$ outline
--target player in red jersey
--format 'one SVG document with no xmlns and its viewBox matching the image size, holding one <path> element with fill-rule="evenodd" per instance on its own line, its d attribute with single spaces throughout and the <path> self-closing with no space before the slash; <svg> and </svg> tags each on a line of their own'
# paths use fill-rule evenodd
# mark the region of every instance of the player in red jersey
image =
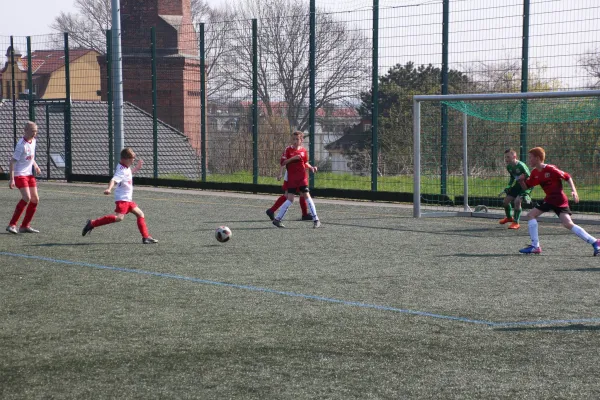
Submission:
<svg viewBox="0 0 600 400">
<path fill-rule="evenodd" d="M 135 159 L 135 154 L 131 148 L 125 148 L 121 150 L 120 158 L 120 162 L 115 169 L 114 175 L 104 193 L 106 195 L 110 195 L 113 187 L 116 185 L 115 194 L 115 215 L 110 214 L 94 220 L 88 220 L 82 231 L 82 236 L 86 236 L 91 231 L 97 227 L 122 221 L 127 213 L 133 213 L 137 218 L 137 223 L 138 229 L 142 237 L 142 244 L 154 244 L 159 241 L 149 235 L 143 211 L 132 201 L 133 189 L 133 174 L 140 170 L 143 165 L 143 160 L 139 159 L 135 167 L 131 168 Z"/>
<path fill-rule="evenodd" d="M 275 212 L 284 204 L 287 199 L 286 193 L 287 189 L 288 179 L 287 170 L 284 175 L 281 170 L 276 180 L 281 180 L 282 174 L 284 181 L 282 187 L 284 193 L 278 198 L 271 208 L 267 209 L 266 213 L 272 221 L 275 217 Z M 312 216 L 308 213 L 308 209 L 306 199 L 301 196 L 299 200 L 302 214 L 301 220 L 312 220 Z M 280 159 L 280 164 L 282 169 L 286 169 L 283 164 L 285 160 L 285 150 Z"/>
<path fill-rule="evenodd" d="M 299 193 L 305 198 L 311 213 L 313 221 L 313 227 L 317 228 L 321 226 L 314 203 L 309 193 L 308 180 L 306 169 L 308 169 L 313 173 L 317 172 L 317 168 L 312 166 L 308 162 L 308 158 L 307 151 L 302 145 L 304 134 L 298 130 L 293 133 L 293 144 L 285 149 L 285 159 L 282 164 L 286 166 L 288 177 L 286 195 L 287 199 L 281 207 L 276 217 L 273 221 L 274 226 L 283 228 L 282 220 L 290 205 L 293 203 L 296 193 Z"/>
<path fill-rule="evenodd" d="M 570 185 L 573 198 L 576 204 L 580 201 L 575 185 L 571 176 L 567 173 L 550 164 L 544 164 L 545 158 L 545 152 L 542 147 L 537 147 L 530 150 L 528 156 L 528 163 L 532 168 L 530 176 L 520 175 L 519 181 L 522 188 L 526 190 L 540 184 L 546 195 L 543 201 L 535 206 L 528 214 L 528 230 L 533 244 L 520 250 L 521 253 L 530 254 L 541 254 L 541 248 L 539 242 L 537 217 L 547 211 L 554 211 L 559 218 L 563 226 L 570 230 L 582 239 L 593 246 L 594 250 L 594 257 L 600 253 L 600 241 L 590 235 L 582 228 L 572 222 L 568 199 L 562 188 L 562 180 L 567 181 Z"/>
<path fill-rule="evenodd" d="M 39 202 L 39 198 L 35 176 L 31 173 L 34 168 L 36 174 L 40 174 L 41 171 L 35 160 L 36 137 L 38 132 L 38 126 L 34 122 L 28 121 L 25 126 L 23 136 L 17 143 L 10 163 L 9 172 L 9 189 L 19 188 L 22 198 L 18 203 L 6 231 L 12 234 L 23 233 L 39 233 L 39 231 L 31 227 L 30 224 L 36 211 Z M 17 231 L 16 224 L 25 209 L 25 214 L 20 227 Z"/>
</svg>

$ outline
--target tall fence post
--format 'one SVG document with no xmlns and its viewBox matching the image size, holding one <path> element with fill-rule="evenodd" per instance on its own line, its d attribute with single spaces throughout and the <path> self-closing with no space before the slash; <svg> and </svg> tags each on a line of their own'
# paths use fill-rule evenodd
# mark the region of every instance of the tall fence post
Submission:
<svg viewBox="0 0 600 400">
<path fill-rule="evenodd" d="M 379 151 L 378 136 L 378 119 L 379 87 L 379 73 L 378 69 L 379 43 L 379 0 L 373 0 L 372 30 L 373 38 L 372 61 L 372 97 L 371 101 L 372 105 L 371 136 L 372 134 L 371 147 L 371 157 L 372 161 L 371 166 L 371 191 L 378 191 L 378 159 Z"/>
<path fill-rule="evenodd" d="M 201 144 L 200 142 L 201 150 L 201 176 L 202 182 L 206 182 L 206 125 L 207 120 L 206 109 L 206 98 L 207 94 L 206 89 L 206 76 L 205 53 L 205 23 L 200 23 L 200 76 L 200 81 L 201 89 L 200 87 L 201 99 Z"/>
<path fill-rule="evenodd" d="M 114 148 L 113 125 L 113 118 L 112 75 L 112 34 L 111 30 L 106 30 L 106 41 L 107 45 L 106 50 L 107 76 L 107 83 L 108 129 L 109 162 L 108 175 L 112 175 L 115 169 L 114 158 Z"/>
<path fill-rule="evenodd" d="M 51 162 L 50 149 L 51 145 L 50 132 L 50 121 L 49 104 L 46 104 L 45 108 L 46 118 L 46 157 L 47 163 L 46 167 L 47 169 L 46 173 L 47 177 L 47 180 L 50 180 L 51 176 L 50 170 L 51 166 Z"/>
<path fill-rule="evenodd" d="M 315 77 L 316 75 L 316 0 L 310 0 L 310 8 L 309 23 L 310 27 L 309 38 L 309 145 L 309 163 L 314 166 L 315 160 L 315 149 L 316 145 L 315 140 L 315 127 L 316 89 Z M 309 174 L 309 187 L 313 188 L 315 184 L 315 178 L 314 174 Z"/>
<path fill-rule="evenodd" d="M 521 84 L 521 92 L 528 92 L 528 65 L 529 57 L 528 53 L 529 47 L 529 27 L 530 5 L 530 0 L 523 0 L 523 19 L 522 54 L 522 61 Z M 527 123 L 528 109 L 527 99 L 521 99 L 521 113 L 520 136 L 520 159 L 525 161 L 527 154 L 527 145 L 528 127 Z"/>
<path fill-rule="evenodd" d="M 12 100 L 13 122 L 13 149 L 16 145 L 17 141 L 17 128 L 16 124 L 17 120 L 16 113 L 15 78 L 15 61 L 14 57 L 15 53 L 14 48 L 14 41 L 13 36 L 10 36 L 10 54 L 11 70 Z"/>
<path fill-rule="evenodd" d="M 69 42 L 69 38 L 68 33 L 64 33 L 64 46 L 65 68 L 65 115 L 64 119 L 65 131 L 65 173 L 67 181 L 70 183 L 72 171 L 72 146 L 71 123 L 71 111 L 70 74 Z"/>
<path fill-rule="evenodd" d="M 27 73 L 28 81 L 28 97 L 29 119 L 30 121 L 35 122 L 35 109 L 33 91 L 32 63 L 32 54 L 31 37 L 27 35 L 26 41 L 27 39 L 27 49 L 28 69 Z"/>
<path fill-rule="evenodd" d="M 253 106 L 252 113 L 253 156 L 253 184 L 258 184 L 258 138 L 258 126 L 259 122 L 258 115 L 259 117 L 258 108 L 258 33 L 257 19 L 252 19 L 252 102 Z"/>
<path fill-rule="evenodd" d="M 442 36 L 442 59 L 441 82 L 441 94 L 443 95 L 448 94 L 448 73 L 449 31 L 449 0 L 443 0 L 443 13 Z M 448 114 L 447 105 L 443 104 L 441 106 L 441 159 L 440 194 L 444 196 L 447 194 L 447 188 L 448 162 L 447 158 L 448 144 Z"/>
<path fill-rule="evenodd" d="M 158 179 L 158 129 L 157 106 L 157 82 L 156 37 L 155 27 L 151 27 L 151 59 L 152 81 L 152 107 L 153 129 L 153 175 L 154 179 Z"/>
</svg>

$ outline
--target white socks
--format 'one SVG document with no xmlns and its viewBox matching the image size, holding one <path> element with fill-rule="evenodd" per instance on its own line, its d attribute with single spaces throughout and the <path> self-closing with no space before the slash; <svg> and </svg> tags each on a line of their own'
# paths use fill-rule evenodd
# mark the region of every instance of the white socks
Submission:
<svg viewBox="0 0 600 400">
<path fill-rule="evenodd" d="M 310 211 L 312 215 L 314 221 L 318 220 L 318 216 L 317 215 L 315 206 L 313 201 L 311 197 L 307 197 L 306 200 Z"/>
<path fill-rule="evenodd" d="M 528 229 L 532 244 L 533 247 L 539 247 L 538 224 L 538 223 L 536 219 L 530 219 L 528 222 Z"/>
<path fill-rule="evenodd" d="M 574 233 L 580 238 L 587 242 L 587 243 L 592 244 L 596 242 L 596 238 L 593 237 L 587 233 L 584 229 L 577 225 L 574 225 L 572 229 L 571 229 L 573 233 Z"/>
<path fill-rule="evenodd" d="M 277 220 L 281 221 L 284 217 L 288 209 L 292 204 L 293 203 L 289 200 L 286 200 L 284 204 L 280 207 L 279 211 L 276 217 Z"/>
</svg>

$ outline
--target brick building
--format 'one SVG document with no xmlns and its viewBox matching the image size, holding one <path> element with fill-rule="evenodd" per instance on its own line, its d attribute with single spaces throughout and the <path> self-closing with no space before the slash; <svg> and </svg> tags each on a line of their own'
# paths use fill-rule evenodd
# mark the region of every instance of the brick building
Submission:
<svg viewBox="0 0 600 400">
<path fill-rule="evenodd" d="M 200 144 L 200 70 L 198 40 L 191 17 L 191 0 L 121 0 L 121 30 L 124 101 L 129 101 L 147 112 L 152 113 L 152 78 L 150 44 L 151 46 L 151 27 L 155 27 L 156 32 L 157 64 L 157 81 L 158 119 L 185 133 L 194 148 L 199 152 Z M 102 71 L 102 100 L 107 100 L 106 60 L 103 56 L 98 58 Z"/>
</svg>

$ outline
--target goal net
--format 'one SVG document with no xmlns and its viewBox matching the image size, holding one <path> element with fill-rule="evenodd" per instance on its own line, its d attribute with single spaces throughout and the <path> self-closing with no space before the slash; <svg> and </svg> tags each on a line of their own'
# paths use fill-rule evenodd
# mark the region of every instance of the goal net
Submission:
<svg viewBox="0 0 600 400">
<path fill-rule="evenodd" d="M 510 178 L 504 162 L 504 151 L 510 148 L 515 150 L 519 159 L 527 164 L 528 149 L 539 146 L 546 150 L 546 163 L 553 164 L 572 175 L 580 198 L 579 205 L 572 202 L 570 206 L 579 219 L 590 220 L 600 219 L 600 91 L 591 91 L 441 95 L 419 95 L 413 97 L 414 165 L 414 217 L 455 215 L 476 216 L 500 216 L 503 211 L 501 191 L 507 187 Z M 532 204 L 523 204 L 526 210 L 544 197 L 543 189 L 537 187 L 531 192 Z M 569 185 L 565 183 L 566 194 L 570 195 Z"/>
</svg>

